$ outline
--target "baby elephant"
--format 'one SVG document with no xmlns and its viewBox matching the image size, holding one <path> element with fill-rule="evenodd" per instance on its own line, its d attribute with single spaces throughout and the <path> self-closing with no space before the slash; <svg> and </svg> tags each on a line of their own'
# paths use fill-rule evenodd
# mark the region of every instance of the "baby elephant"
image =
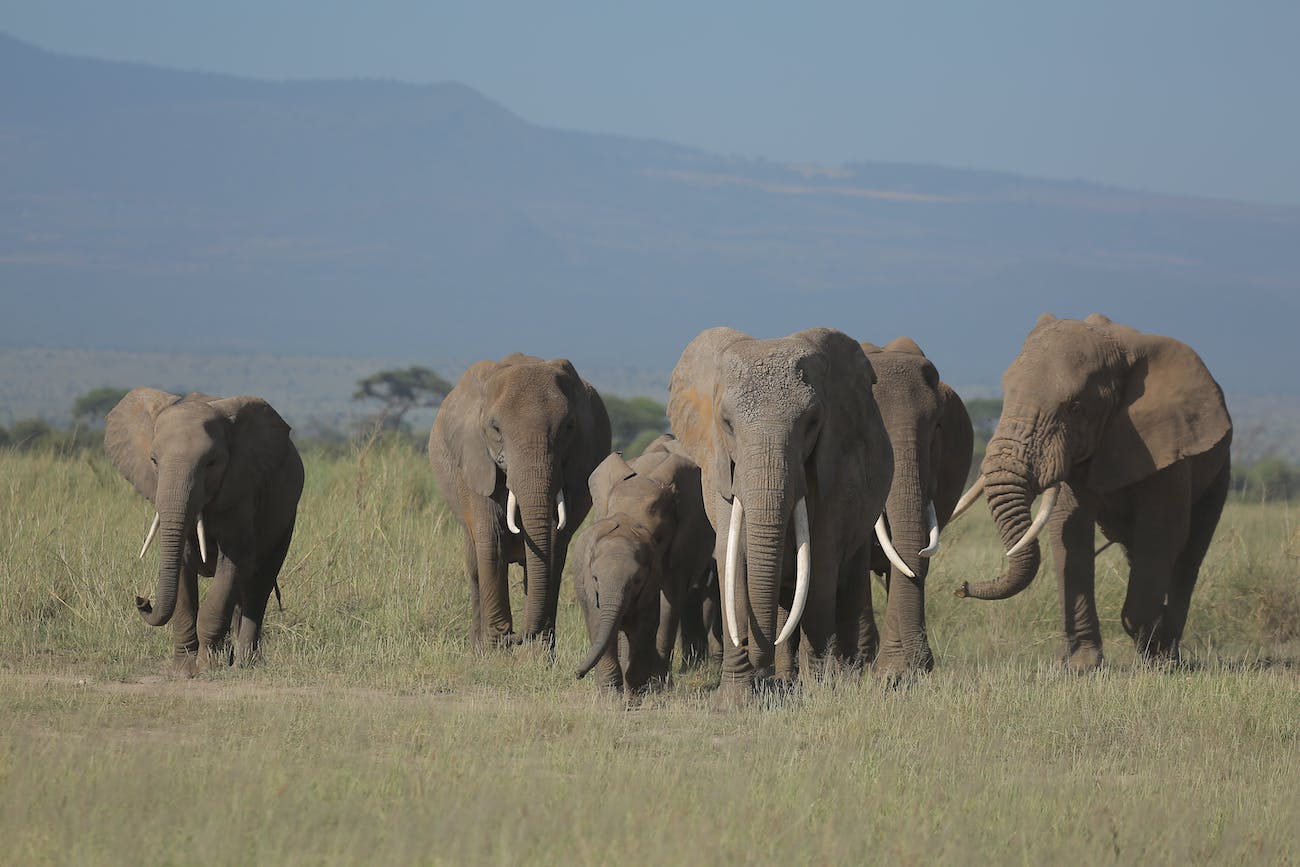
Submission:
<svg viewBox="0 0 1300 867">
<path fill-rule="evenodd" d="M 244 664 L 256 654 L 265 609 L 289 546 L 304 481 L 303 464 L 289 436 L 290 427 L 268 403 L 256 397 L 217 398 L 195 393 L 183 398 L 155 389 L 142 387 L 131 390 L 106 417 L 105 446 L 112 464 L 157 510 L 140 553 L 141 558 L 156 536 L 161 550 L 154 602 L 138 597 L 135 604 L 146 623 L 156 626 L 172 623 L 175 667 L 193 675 L 200 660 L 211 662 L 228 658 L 227 634 L 235 614 L 235 661 Z M 198 603 L 198 575 L 215 577 L 201 608 Z"/>
<path fill-rule="evenodd" d="M 580 533 L 574 544 L 575 590 L 587 624 L 592 649 L 576 673 L 580 679 L 595 667 L 601 687 L 641 693 L 652 681 L 666 682 L 683 604 L 705 584 L 712 564 L 714 534 L 703 505 L 700 471 L 668 434 L 653 442 L 643 455 L 629 463 L 611 453 L 589 478 L 595 521 Z M 619 657 L 619 632 L 626 636 L 627 650 L 622 666 Z"/>
</svg>

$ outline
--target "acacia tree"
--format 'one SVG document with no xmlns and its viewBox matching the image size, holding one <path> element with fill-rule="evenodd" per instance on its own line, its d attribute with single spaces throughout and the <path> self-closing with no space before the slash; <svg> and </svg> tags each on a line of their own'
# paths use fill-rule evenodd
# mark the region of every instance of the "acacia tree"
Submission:
<svg viewBox="0 0 1300 867">
<path fill-rule="evenodd" d="M 451 383 L 430 369 L 418 365 L 404 369 L 382 370 L 358 381 L 358 387 L 353 396 L 354 401 L 375 400 L 383 404 L 380 414 L 386 427 L 399 429 L 406 412 L 417 407 L 436 408 L 452 387 Z"/>
<path fill-rule="evenodd" d="M 74 421 L 93 427 L 101 426 L 106 415 L 130 390 L 123 388 L 105 386 L 93 389 L 75 398 L 71 411 Z"/>
</svg>

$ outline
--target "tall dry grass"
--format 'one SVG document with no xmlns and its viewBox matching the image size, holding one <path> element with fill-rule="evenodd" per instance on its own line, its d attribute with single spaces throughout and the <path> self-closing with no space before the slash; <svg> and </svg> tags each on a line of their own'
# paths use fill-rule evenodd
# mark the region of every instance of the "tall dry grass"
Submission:
<svg viewBox="0 0 1300 867">
<path fill-rule="evenodd" d="M 1108 666 L 1096 676 L 1070 677 L 1054 664 L 1061 614 L 1049 570 L 1022 596 L 1002 604 L 957 600 L 949 592 L 965 578 L 990 576 L 1002 558 L 986 515 L 965 519 L 947 535 L 931 576 L 929 618 L 939 669 L 906 690 L 888 691 L 869 680 L 841 676 L 743 710 L 715 710 L 708 696 L 716 671 L 693 671 L 630 713 L 571 675 L 586 645 L 569 584 L 562 590 L 557 664 L 529 655 L 471 653 L 459 530 L 442 505 L 424 459 L 399 448 L 376 446 L 342 459 L 310 457 L 297 534 L 282 577 L 285 610 L 268 613 L 264 664 L 250 671 L 218 671 L 187 682 L 166 675 L 169 636 L 141 624 L 130 599 L 153 586 L 156 553 L 142 564 L 134 554 L 153 514 L 101 458 L 0 454 L 0 838 L 0 859 L 12 863 L 553 863 L 778 862 L 816 863 L 1021 861 L 1279 863 L 1300 858 L 1300 676 L 1300 528 L 1287 507 L 1233 504 L 1226 513 L 1193 603 L 1184 668 L 1155 671 L 1138 664 L 1117 621 L 1125 584 L 1122 552 L 1112 548 L 1098 559 L 1098 584 Z"/>
</svg>

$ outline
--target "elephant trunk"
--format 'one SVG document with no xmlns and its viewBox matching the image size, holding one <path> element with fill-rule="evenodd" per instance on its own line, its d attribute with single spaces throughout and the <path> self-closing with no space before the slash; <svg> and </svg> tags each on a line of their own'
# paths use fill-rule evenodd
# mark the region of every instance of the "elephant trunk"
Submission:
<svg viewBox="0 0 1300 867">
<path fill-rule="evenodd" d="M 521 465 L 527 468 L 519 488 L 511 487 L 518 498 L 524 535 L 527 592 L 525 604 L 523 640 L 532 640 L 554 631 L 550 601 L 552 596 L 558 596 L 551 583 L 559 580 L 559 575 L 552 575 L 558 518 L 554 486 L 556 476 L 551 447 L 541 443 L 525 455 Z"/>
<path fill-rule="evenodd" d="M 888 587 L 888 601 L 881 653 L 903 659 L 912 667 L 928 669 L 934 664 L 926 633 L 924 589 L 930 559 L 920 553 L 929 546 L 930 526 L 928 514 L 934 506 L 923 490 L 916 443 L 894 443 L 895 472 L 886 503 L 889 537 L 900 559 L 912 574 L 908 575 L 896 565 L 892 565 Z"/>
<path fill-rule="evenodd" d="M 1029 481 L 1019 474 L 1003 470 L 990 472 L 986 471 L 985 494 L 1005 549 L 1013 552 L 1004 573 L 993 580 L 972 585 L 964 582 L 957 592 L 957 596 L 981 599 L 1003 599 L 1013 596 L 1027 588 L 1036 575 L 1041 561 L 1040 547 L 1036 539 L 1023 546 L 1017 545 L 1031 526 L 1030 506 L 1034 492 Z"/>
<path fill-rule="evenodd" d="M 625 608 L 630 600 L 630 596 L 620 589 L 602 599 L 599 608 L 600 616 L 591 639 L 591 646 L 587 656 L 577 670 L 576 674 L 578 679 L 582 679 L 599 661 L 615 637 L 618 626 L 622 619 Z"/>
<path fill-rule="evenodd" d="M 784 558 L 794 503 L 803 497 L 803 491 L 791 492 L 785 461 L 769 461 L 763 477 L 776 480 L 776 485 L 748 486 L 743 496 L 746 551 L 746 594 L 749 605 L 749 662 L 757 669 L 772 665 L 777 634 L 778 602 L 784 568 Z M 736 612 L 738 618 L 744 615 L 743 610 Z"/>
<path fill-rule="evenodd" d="M 152 626 L 166 625 L 174 615 L 178 587 L 189 529 L 196 524 L 198 511 L 195 479 L 191 467 L 175 468 L 165 467 L 160 471 L 155 503 L 158 516 L 158 537 L 160 552 L 159 570 L 153 603 L 140 597 L 136 597 L 137 608 L 145 622 Z"/>
</svg>

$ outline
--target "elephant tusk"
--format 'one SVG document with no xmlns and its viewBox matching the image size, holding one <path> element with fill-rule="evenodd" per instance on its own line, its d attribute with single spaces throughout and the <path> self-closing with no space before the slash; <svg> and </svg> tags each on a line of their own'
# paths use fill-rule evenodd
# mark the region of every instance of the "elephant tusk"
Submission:
<svg viewBox="0 0 1300 867">
<path fill-rule="evenodd" d="M 966 511 L 977 501 L 984 490 L 986 482 L 985 476 L 981 475 L 966 493 L 961 497 L 947 522 L 951 524 Z"/>
<path fill-rule="evenodd" d="M 916 578 L 915 574 L 902 559 L 893 545 L 886 530 L 885 517 L 882 513 L 875 525 L 875 534 L 885 553 L 890 562 L 908 578 Z"/>
<path fill-rule="evenodd" d="M 933 500 L 927 503 L 926 515 L 928 524 L 928 545 L 919 552 L 918 556 L 925 558 L 932 557 L 939 549 L 939 542 L 940 532 Z"/>
<path fill-rule="evenodd" d="M 1013 556 L 1025 548 L 1035 540 L 1048 520 L 1055 505 L 1059 493 L 1060 483 L 1052 486 L 1045 492 L 1037 514 L 1029 528 L 1019 541 L 1005 554 L 1009 557 Z"/>
<path fill-rule="evenodd" d="M 517 500 L 513 491 L 508 489 L 508 497 L 506 507 L 506 522 L 511 533 L 518 535 L 520 531 L 515 519 L 517 508 Z"/>
<path fill-rule="evenodd" d="M 725 563 L 724 596 L 723 602 L 728 632 L 733 644 L 739 648 L 739 638 L 735 608 L 736 602 L 736 571 L 739 552 L 738 540 L 741 530 L 744 510 L 738 495 L 733 497 L 732 509 L 728 533 Z"/>
<path fill-rule="evenodd" d="M 795 631 L 802 616 L 809 590 L 811 575 L 811 558 L 808 516 L 805 499 L 801 497 L 795 505 L 794 513 L 796 548 L 796 587 L 793 602 L 785 624 L 774 644 L 780 645 Z"/>
<path fill-rule="evenodd" d="M 208 563 L 208 557 L 206 535 L 202 513 L 200 512 L 197 521 L 197 525 L 196 529 L 197 533 L 200 553 L 201 558 L 204 564 Z"/>
<path fill-rule="evenodd" d="M 556 498 L 558 518 L 557 526 L 557 530 L 561 531 L 564 530 L 567 523 L 567 513 L 563 489 L 561 488 L 557 493 Z"/>
<path fill-rule="evenodd" d="M 160 515 L 156 512 L 155 516 L 146 536 L 138 557 L 142 560 L 154 539 L 157 531 L 160 525 Z"/>
</svg>

